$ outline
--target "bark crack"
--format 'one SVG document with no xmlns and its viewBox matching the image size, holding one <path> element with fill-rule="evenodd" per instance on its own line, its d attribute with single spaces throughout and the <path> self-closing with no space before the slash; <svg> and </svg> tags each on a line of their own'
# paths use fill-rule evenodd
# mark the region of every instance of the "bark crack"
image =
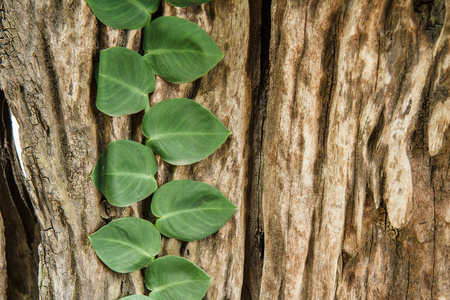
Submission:
<svg viewBox="0 0 450 300">
<path fill-rule="evenodd" d="M 0 152 L 0 209 L 5 230 L 5 253 L 8 282 L 8 286 L 0 288 L 7 292 L 8 298 L 15 299 L 36 299 L 38 296 L 38 261 L 37 246 L 39 242 L 38 225 L 34 212 L 27 202 L 26 191 L 19 188 L 23 181 L 17 155 L 15 151 L 12 133 L 12 127 L 9 108 L 3 92 L 4 91 L 0 91 L 0 141 L 1 145 Z"/>
<path fill-rule="evenodd" d="M 263 129 L 265 125 L 268 96 L 268 92 L 270 81 L 270 68 L 269 55 L 271 39 L 271 14 L 272 0 L 264 0 L 260 3 L 250 1 L 250 40 L 248 58 L 256 57 L 249 61 L 249 73 L 253 75 L 251 79 L 253 83 L 252 94 L 252 109 L 251 114 L 249 138 L 252 150 L 248 162 L 248 175 L 250 183 L 249 187 L 247 191 L 246 215 L 246 249 L 244 263 L 244 274 L 242 299 L 258 299 L 261 283 L 262 269 L 262 265 L 264 258 L 264 227 L 262 215 L 262 192 L 261 188 L 263 184 L 262 180 L 263 176 L 263 146 L 264 142 Z"/>
</svg>

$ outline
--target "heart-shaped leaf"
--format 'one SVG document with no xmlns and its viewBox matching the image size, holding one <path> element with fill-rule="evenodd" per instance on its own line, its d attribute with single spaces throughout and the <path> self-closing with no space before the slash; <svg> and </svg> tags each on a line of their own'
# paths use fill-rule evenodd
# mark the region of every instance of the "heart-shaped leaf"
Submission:
<svg viewBox="0 0 450 300">
<path fill-rule="evenodd" d="M 92 11 L 99 20 L 106 25 L 112 28 L 119 29 L 138 29 L 142 28 L 150 22 L 151 18 L 151 14 L 157 10 L 161 0 L 87 0 L 88 3 Z"/>
<path fill-rule="evenodd" d="M 227 138 L 230 132 L 214 115 L 201 105 L 192 100 L 183 98 L 176 98 L 163 101 L 151 107 L 145 115 L 143 119 L 142 130 L 144 135 L 148 138 L 147 142 L 147 146 L 162 157 L 166 161 L 174 165 L 185 165 L 197 162 L 212 154 Z"/>
<path fill-rule="evenodd" d="M 175 17 L 168 17 L 160 17 L 151 22 L 145 29 L 143 46 L 145 53 L 144 57 L 150 64 L 155 73 L 170 82 L 177 83 L 183 83 L 190 82 L 204 75 L 210 70 L 223 58 L 223 54 L 216 44 L 206 32 L 196 24 L 187 20 Z"/>
<path fill-rule="evenodd" d="M 121 300 L 148 300 L 152 299 L 147 296 L 141 295 L 131 295 L 133 296 L 129 296 L 122 298 L 119 299 Z"/>
<path fill-rule="evenodd" d="M 128 217 L 113 221 L 108 224 L 93 234 L 89 236 L 90 242 L 98 256 L 109 268 L 116 272 L 123 273 L 135 271 L 146 267 L 154 261 L 154 257 L 159 253 L 161 246 L 161 236 L 155 227 L 151 222 L 135 217 Z"/>
<path fill-rule="evenodd" d="M 212 1 L 210 0 L 167 0 L 165 1 L 171 5 L 178 7 L 187 7 L 199 5 L 205 3 Z"/>
<path fill-rule="evenodd" d="M 154 176 L 157 170 L 155 157 L 151 150 L 136 141 L 118 140 L 109 144 L 104 152 L 99 158 L 90 177 L 100 192 L 105 196 L 109 203 L 115 206 L 124 207 L 146 198 L 157 189 L 157 184 Z"/>
<path fill-rule="evenodd" d="M 98 78 L 97 105 L 99 110 L 111 116 L 121 116 L 138 112 L 149 106 L 148 94 L 154 91 L 156 83 L 154 73 L 150 66 L 142 56 L 135 52 L 129 49 L 121 47 L 115 47 L 101 51 Z"/>
<path fill-rule="evenodd" d="M 151 290 L 150 298 L 154 300 L 180 299 L 187 300 L 201 300 L 204 296 L 209 287 L 211 279 L 205 272 L 187 259 L 175 256 L 165 256 L 155 260 L 145 271 L 145 282 L 148 289 Z"/>
<path fill-rule="evenodd" d="M 162 186 L 154 195 L 152 199 L 151 208 L 152 212 L 157 218 L 155 226 L 165 236 L 185 241 L 192 241 L 204 238 L 218 231 L 230 218 L 233 214 L 236 208 L 219 190 L 208 184 L 190 180 L 179 180 L 170 182 Z"/>
</svg>

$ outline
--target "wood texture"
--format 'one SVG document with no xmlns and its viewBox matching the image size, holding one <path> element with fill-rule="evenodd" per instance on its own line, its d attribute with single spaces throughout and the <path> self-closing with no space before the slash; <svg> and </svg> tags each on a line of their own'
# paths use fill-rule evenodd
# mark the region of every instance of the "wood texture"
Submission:
<svg viewBox="0 0 450 300">
<path fill-rule="evenodd" d="M 446 299 L 450 293 L 450 150 L 450 52 L 450 1 L 332 0 L 262 0 L 258 1 L 214 0 L 210 3 L 191 8 L 174 8 L 166 4 L 157 14 L 179 16 L 194 21 L 207 30 L 225 54 L 225 58 L 206 76 L 190 84 L 178 85 L 169 84 L 158 78 L 152 104 L 168 98 L 183 97 L 194 99 L 212 111 L 233 132 L 227 142 L 209 158 L 193 166 L 175 167 L 159 161 L 158 185 L 174 179 L 194 179 L 212 184 L 222 191 L 238 208 L 231 220 L 216 234 L 204 240 L 188 243 L 164 239 L 162 253 L 185 256 L 203 269 L 214 279 L 205 299 Z M 94 163 L 109 141 L 123 138 L 141 141 L 140 122 L 143 114 L 119 118 L 106 117 L 95 109 L 94 66 L 101 50 L 118 44 L 139 52 L 141 31 L 111 30 L 98 22 L 83 0 L 45 1 L 5 0 L 0 4 L 1 24 L 1 47 L 0 81 L 12 112 L 20 124 L 27 189 L 41 228 L 39 279 L 40 296 L 44 299 L 112 299 L 145 291 L 141 272 L 121 276 L 110 271 L 95 257 L 86 237 L 110 220 L 127 215 L 143 216 L 151 219 L 148 200 L 125 210 L 108 206 L 88 178 Z"/>
<path fill-rule="evenodd" d="M 224 59 L 209 73 L 194 83 L 179 86 L 166 83 L 161 80 L 157 81 L 157 87 L 151 99 L 153 104 L 165 99 L 176 97 L 185 97 L 194 99 L 215 114 L 232 133 L 230 137 L 218 151 L 200 163 L 184 167 L 169 167 L 166 163 L 158 174 L 158 183 L 176 179 L 193 179 L 211 184 L 223 192 L 238 208 L 232 218 L 217 234 L 197 242 L 186 243 L 174 240 L 165 240 L 162 253 L 185 256 L 202 268 L 212 277 L 212 282 L 207 294 L 207 299 L 240 299 L 243 279 L 243 269 L 245 254 L 245 201 L 248 176 L 247 175 L 249 151 L 248 144 L 249 124 L 252 98 L 250 93 L 251 83 L 248 73 L 247 64 L 248 38 L 249 34 L 248 17 L 250 13 L 248 3 L 244 1 L 217 1 L 216 5 L 205 5 L 193 8 L 176 9 L 166 4 L 164 8 L 164 14 L 184 17 L 196 22 L 208 32 L 226 54 Z"/>
<path fill-rule="evenodd" d="M 448 135 L 448 114 L 433 111 L 448 102 L 448 23 L 445 19 L 450 8 L 442 1 L 273 1 L 272 11 L 269 95 L 262 139 L 264 158 L 261 175 L 264 242 L 264 259 L 260 291 L 251 297 L 257 299 L 376 299 L 395 298 L 443 299 L 449 294 L 448 253 L 439 249 L 448 247 L 449 223 L 438 216 L 448 210 L 448 142 L 443 136 Z M 435 158 L 433 146 L 439 144 L 439 159 Z M 433 114 L 439 114 L 439 121 L 432 127 Z"/>
<path fill-rule="evenodd" d="M 1 5 L 2 43 L 2 65 L 1 82 L 12 111 L 19 123 L 27 188 L 41 227 L 42 241 L 39 248 L 39 291 L 42 299 L 115 299 L 122 295 L 144 292 L 143 276 L 138 272 L 123 275 L 115 274 L 106 268 L 97 258 L 86 237 L 112 218 L 131 214 L 140 215 L 138 205 L 128 209 L 110 208 L 102 202 L 102 198 L 88 178 L 96 159 L 110 140 L 124 138 L 135 138 L 136 126 L 131 118 L 110 119 L 99 113 L 95 107 L 94 63 L 97 62 L 100 49 L 118 45 L 139 49 L 140 32 L 124 32 L 108 29 L 97 21 L 84 1 L 3 1 Z"/>
</svg>

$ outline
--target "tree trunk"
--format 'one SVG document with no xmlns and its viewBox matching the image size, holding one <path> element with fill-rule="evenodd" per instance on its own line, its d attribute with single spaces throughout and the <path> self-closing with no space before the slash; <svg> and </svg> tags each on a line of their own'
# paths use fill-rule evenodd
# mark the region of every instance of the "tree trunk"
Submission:
<svg viewBox="0 0 450 300">
<path fill-rule="evenodd" d="M 174 85 L 159 79 L 151 100 L 153 104 L 168 98 L 183 97 L 194 99 L 212 111 L 233 132 L 227 142 L 209 158 L 192 166 L 174 167 L 159 160 L 158 185 L 174 179 L 193 179 L 215 185 L 239 208 L 231 219 L 217 234 L 200 241 L 187 243 L 165 238 L 160 255 L 174 254 L 184 256 L 204 269 L 214 279 L 205 299 L 444 299 L 450 295 L 450 92 L 450 1 L 335 0 L 331 1 L 305 0 L 214 0 L 210 3 L 191 8 L 174 8 L 166 4 L 157 14 L 175 15 L 192 20 L 207 30 L 225 54 L 225 58 L 206 76 L 190 84 Z M 0 241 L 0 296 L 7 294 L 13 299 L 49 299 L 117 299 L 122 296 L 146 293 L 142 273 L 116 274 L 99 262 L 86 237 L 112 219 L 130 215 L 151 218 L 148 199 L 127 208 L 110 207 L 88 178 L 96 160 L 110 141 L 121 139 L 143 140 L 140 128 L 142 113 L 127 117 L 111 118 L 99 112 L 95 107 L 96 89 L 94 70 L 101 49 L 120 45 L 141 52 L 141 31 L 110 29 L 100 23 L 83 0 L 3 0 L 0 4 L 1 85 L 12 113 L 19 123 L 24 173 L 22 177 L 13 146 L 7 104 L 3 103 L 1 200 Z M 33 234 L 37 223 L 40 227 L 40 240 Z M 25 258 L 17 262 L 16 253 Z"/>
</svg>

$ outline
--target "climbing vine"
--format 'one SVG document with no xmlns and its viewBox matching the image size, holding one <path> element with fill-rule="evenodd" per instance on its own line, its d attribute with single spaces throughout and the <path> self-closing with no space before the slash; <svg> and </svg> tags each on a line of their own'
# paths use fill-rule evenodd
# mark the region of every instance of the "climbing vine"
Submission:
<svg viewBox="0 0 450 300">
<path fill-rule="evenodd" d="M 90 176 L 95 185 L 111 205 L 125 207 L 144 199 L 153 194 L 151 210 L 156 217 L 155 224 L 140 218 L 130 217 L 114 220 L 88 237 L 91 244 L 100 259 L 112 270 L 121 273 L 136 271 L 145 268 L 145 284 L 151 292 L 150 296 L 134 295 L 123 298 L 129 300 L 149 299 L 158 300 L 174 299 L 193 300 L 202 299 L 209 288 L 211 278 L 202 270 L 187 259 L 175 256 L 157 257 L 161 248 L 161 235 L 185 241 L 194 241 L 207 237 L 219 230 L 232 216 L 236 208 L 219 190 L 205 183 L 188 180 L 180 180 L 169 182 L 158 188 L 155 177 L 157 170 L 155 153 L 171 165 L 188 165 L 199 161 L 210 155 L 226 141 L 230 132 L 211 112 L 193 100 L 183 98 L 167 99 L 153 106 L 149 105 L 149 96 L 156 88 L 155 74 L 172 83 L 185 83 L 193 81 L 206 74 L 223 58 L 223 53 L 207 33 L 195 23 L 176 17 L 159 17 L 152 21 L 152 13 L 156 12 L 161 0 L 87 0 L 92 11 L 105 25 L 118 29 L 139 29 L 144 27 L 143 42 L 144 56 L 122 46 L 101 50 L 98 74 L 97 106 L 100 111 L 112 117 L 128 115 L 145 110 L 141 131 L 147 139 L 146 146 L 134 141 L 120 140 L 111 142 L 98 160 Z M 211 0 L 165 0 L 171 5 L 184 7 L 202 4 Z"/>
</svg>

